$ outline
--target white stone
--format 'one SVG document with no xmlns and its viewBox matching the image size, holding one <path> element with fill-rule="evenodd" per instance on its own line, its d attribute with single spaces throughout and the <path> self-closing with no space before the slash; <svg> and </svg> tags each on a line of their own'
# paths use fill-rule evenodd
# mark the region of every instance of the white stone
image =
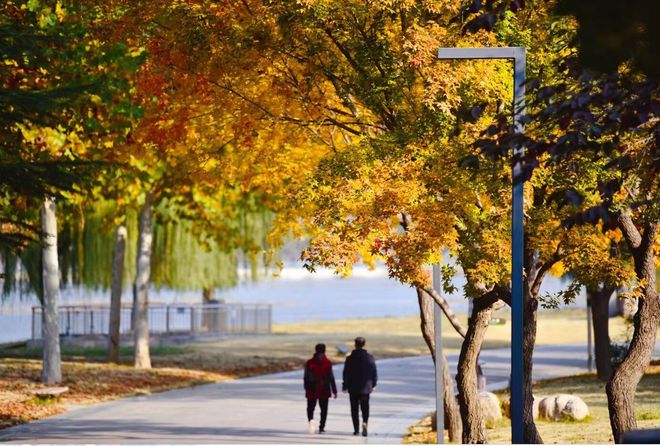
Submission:
<svg viewBox="0 0 660 446">
<path fill-rule="evenodd" d="M 550 420 L 559 421 L 565 419 L 578 420 L 582 420 L 589 415 L 589 411 L 588 407 L 581 398 L 575 395 L 563 394 L 557 394 L 543 398 L 539 405 L 539 417 Z"/>
<path fill-rule="evenodd" d="M 480 404 L 484 417 L 486 427 L 491 428 L 495 427 L 496 423 L 502 419 L 502 413 L 499 398 L 494 393 L 488 392 L 479 392 L 478 395 Z"/>
</svg>

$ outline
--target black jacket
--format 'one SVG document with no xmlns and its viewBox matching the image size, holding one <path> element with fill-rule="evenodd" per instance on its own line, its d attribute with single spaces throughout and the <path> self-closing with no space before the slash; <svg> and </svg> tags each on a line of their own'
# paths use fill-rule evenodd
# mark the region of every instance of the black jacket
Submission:
<svg viewBox="0 0 660 446">
<path fill-rule="evenodd" d="M 346 359 L 343 372 L 343 390 L 347 390 L 351 393 L 366 395 L 371 393 L 377 382 L 377 371 L 375 361 L 372 355 L 365 350 L 361 349 L 355 349 Z"/>
</svg>

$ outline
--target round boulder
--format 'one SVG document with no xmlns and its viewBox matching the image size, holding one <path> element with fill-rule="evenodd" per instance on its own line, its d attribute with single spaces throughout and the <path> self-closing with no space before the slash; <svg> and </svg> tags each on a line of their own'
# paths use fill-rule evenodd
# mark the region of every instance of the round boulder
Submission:
<svg viewBox="0 0 660 446">
<path fill-rule="evenodd" d="M 548 420 L 559 421 L 565 419 L 573 420 L 577 421 L 585 419 L 589 414 L 589 409 L 585 402 L 579 397 L 575 395 L 563 394 L 556 394 L 544 398 L 540 401 L 539 408 L 539 416 Z"/>
<path fill-rule="evenodd" d="M 494 428 L 497 422 L 502 419 L 502 411 L 501 411 L 499 398 L 492 392 L 478 392 L 479 402 L 484 416 L 486 427 L 490 428 Z"/>
</svg>

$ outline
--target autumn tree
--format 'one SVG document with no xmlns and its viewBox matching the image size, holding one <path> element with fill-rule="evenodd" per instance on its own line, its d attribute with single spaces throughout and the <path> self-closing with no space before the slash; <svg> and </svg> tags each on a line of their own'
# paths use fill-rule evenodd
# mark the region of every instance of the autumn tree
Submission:
<svg viewBox="0 0 660 446">
<path fill-rule="evenodd" d="M 446 309 L 446 303 L 429 285 L 427 276 L 421 266 L 438 260 L 441 248 L 457 249 L 461 244 L 456 218 L 476 213 L 484 196 L 492 202 L 489 209 L 506 203 L 507 165 L 495 165 L 491 189 L 462 173 L 467 164 L 459 165 L 484 123 L 469 125 L 487 106 L 489 115 L 510 101 L 510 77 L 506 63 L 433 65 L 437 47 L 460 45 L 525 44 L 534 34 L 514 18 L 495 35 L 482 33 L 467 37 L 450 18 L 461 8 L 453 3 L 433 7 L 415 2 L 398 2 L 382 5 L 366 5 L 359 3 L 307 2 L 273 9 L 279 13 L 278 43 L 273 51 L 273 66 L 284 62 L 288 70 L 279 75 L 295 88 L 290 91 L 314 113 L 309 113 L 316 121 L 339 129 L 345 141 L 331 141 L 334 152 L 320 167 L 318 174 L 302 195 L 315 204 L 310 230 L 314 237 L 304 257 L 311 269 L 316 265 L 330 266 L 341 274 L 348 273 L 358 255 L 369 263 L 375 256 L 384 259 L 392 276 L 406 283 L 414 284 Z M 537 247 L 527 252 L 528 270 L 535 266 L 537 274 L 529 275 L 529 291 L 527 369 L 530 378 L 537 297 L 543 278 L 559 259 L 554 250 L 544 253 L 546 262 L 539 262 Z M 498 217 L 501 225 L 493 230 L 490 245 L 502 248 L 508 242 L 500 236 L 508 232 L 504 218 L 508 210 L 503 206 Z M 487 290 L 505 279 L 501 275 L 476 277 L 473 286 Z M 528 438 L 539 441 L 530 414 L 526 421 L 531 430 Z M 312 78 L 306 84 L 300 84 L 297 67 Z M 310 84 L 323 91 L 323 95 L 308 94 Z M 540 214 L 538 226 L 553 216 Z M 536 58 L 538 71 L 543 55 L 540 50 Z M 538 35 L 539 43 L 548 37 L 548 31 Z M 550 235 L 562 238 L 561 231 Z M 506 259 L 506 248 L 499 253 Z"/>
<path fill-rule="evenodd" d="M 587 1 L 581 4 L 560 1 L 557 12 L 577 19 L 577 57 L 564 57 L 559 64 L 564 72 L 561 80 L 537 83 L 534 89 L 532 123 L 541 130 L 531 138 L 520 139 L 501 133 L 500 144 L 489 146 L 496 151 L 512 144 L 522 144 L 528 147 L 527 164 L 529 172 L 540 163 L 561 163 L 575 170 L 576 159 L 590 161 L 592 168 L 602 168 L 603 178 L 594 179 L 588 191 L 598 193 L 598 202 L 584 205 L 583 196 L 568 188 L 558 196 L 586 209 L 566 219 L 566 224 L 601 224 L 605 230 L 617 228 L 625 241 L 625 250 L 635 268 L 642 303 L 635 317 L 635 330 L 625 366 L 617 369 L 607 387 L 611 424 L 615 441 L 620 442 L 624 432 L 636 428 L 633 407 L 634 390 L 648 364 L 660 315 L 655 274 L 654 247 L 657 228 L 657 103 L 657 58 L 653 57 L 654 40 L 652 27 L 628 27 L 629 23 L 646 23 L 658 9 L 643 1 L 634 5 L 606 2 L 597 9 L 590 9 Z M 644 43 L 631 53 L 628 43 L 632 40 Z"/>
<path fill-rule="evenodd" d="M 266 73 L 272 70 L 268 60 L 260 58 L 258 42 L 249 40 L 257 29 L 246 27 L 253 14 L 247 2 L 239 4 L 202 1 L 182 3 L 154 1 L 139 5 L 118 1 L 99 6 L 103 11 L 113 7 L 117 12 L 106 25 L 105 38 L 110 41 L 122 40 L 146 55 L 146 60 L 135 78 L 135 93 L 144 113 L 136 123 L 126 144 L 113 152 L 113 160 L 122 164 L 124 176 L 114 184 L 109 182 L 106 191 L 129 192 L 123 196 L 113 193 L 114 199 L 139 209 L 138 241 L 135 290 L 135 365 L 149 367 L 147 308 L 149 284 L 173 285 L 172 276 L 163 262 L 154 265 L 159 234 L 152 229 L 188 226 L 185 233 L 201 240 L 195 247 L 211 246 L 220 258 L 226 252 L 229 259 L 238 248 L 254 262 L 266 243 L 264 232 L 274 212 L 284 208 L 282 199 L 316 163 L 326 150 L 307 140 L 308 131 L 291 123 L 293 113 L 304 116 L 305 110 L 287 101 L 286 94 L 278 94 L 283 87 L 272 83 Z M 208 290 L 213 289 L 215 275 L 197 283 Z M 177 276 L 176 286 L 186 279 L 188 284 L 194 277 Z M 232 276 L 232 265 L 228 265 L 226 276 Z"/>
<path fill-rule="evenodd" d="M 442 24 L 442 15 L 451 12 L 442 8 L 434 11 L 413 3 L 377 6 L 373 5 L 309 2 L 303 5 L 272 6 L 280 17 L 275 42 L 270 44 L 275 77 L 285 84 L 290 95 L 308 109 L 307 119 L 301 122 L 291 117 L 298 125 L 330 127 L 339 138 L 327 138 L 326 142 L 335 152 L 334 159 L 321 166 L 319 175 L 301 195 L 299 202 L 315 203 L 313 224 L 307 228 L 315 237 L 305 256 L 310 265 L 321 264 L 335 268 L 340 273 L 347 273 L 353 265 L 356 253 L 368 258 L 382 254 L 373 246 L 381 244 L 397 254 L 388 258 L 388 266 L 394 277 L 430 290 L 428 279 L 418 268 L 410 267 L 438 259 L 440 248 L 454 243 L 453 214 L 446 211 L 452 203 L 434 203 L 436 192 L 432 192 L 418 176 L 434 163 L 432 140 L 451 130 L 450 117 L 437 111 L 454 112 L 459 106 L 467 81 L 450 84 L 451 74 L 474 79 L 480 69 L 494 74 L 483 87 L 472 92 L 475 97 L 486 90 L 502 96 L 506 95 L 506 78 L 498 73 L 501 65 L 438 68 L 430 66 L 436 47 L 454 44 Z M 422 227 L 428 232 L 411 230 L 397 237 L 397 227 L 409 217 L 414 227 Z M 375 201 L 355 191 L 374 190 Z M 341 177 L 352 178 L 353 184 L 342 184 Z M 435 292 L 433 298 L 446 306 L 446 302 Z"/>
<path fill-rule="evenodd" d="M 567 226 L 599 225 L 605 230 L 620 230 L 635 271 L 640 304 L 635 320 L 633 340 L 623 366 L 618 367 L 607 387 L 613 433 L 616 441 L 620 441 L 623 433 L 635 427 L 633 405 L 634 389 L 649 363 L 659 318 L 655 271 L 657 218 L 657 118 L 654 113 L 652 96 L 657 93 L 657 84 L 654 80 L 636 78 L 634 73 L 624 71 L 620 74 L 607 76 L 588 76 L 567 64 L 566 82 L 546 86 L 536 91 L 536 105 L 539 111 L 533 117 L 543 131 L 521 142 L 530 148 L 528 157 L 533 160 L 547 161 L 583 175 L 585 171 L 599 171 L 585 190 L 577 191 L 566 185 L 556 199 L 570 202 L 577 207 L 564 221 Z M 594 200 L 585 200 L 590 195 Z"/>
</svg>

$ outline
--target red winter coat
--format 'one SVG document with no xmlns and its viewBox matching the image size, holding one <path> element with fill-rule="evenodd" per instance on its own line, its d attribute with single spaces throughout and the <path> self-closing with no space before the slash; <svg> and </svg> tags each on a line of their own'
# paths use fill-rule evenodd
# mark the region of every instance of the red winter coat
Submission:
<svg viewBox="0 0 660 446">
<path fill-rule="evenodd" d="M 331 362 L 327 358 L 324 354 L 315 354 L 306 364 L 304 376 L 304 386 L 307 399 L 329 399 L 332 394 L 336 394 L 337 390 Z"/>
</svg>

